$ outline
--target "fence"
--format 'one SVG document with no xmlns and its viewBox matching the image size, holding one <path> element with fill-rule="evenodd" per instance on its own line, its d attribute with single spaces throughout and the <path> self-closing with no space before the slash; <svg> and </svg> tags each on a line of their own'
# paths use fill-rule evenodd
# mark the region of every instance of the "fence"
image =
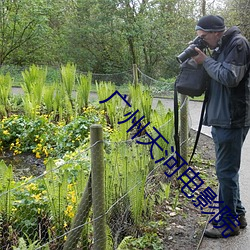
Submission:
<svg viewBox="0 0 250 250">
<path fill-rule="evenodd" d="M 12 169 L 1 162 L 0 171 L 1 184 L 0 205 L 1 211 L 5 211 L 0 218 L 0 225 L 1 237 L 0 243 L 1 249 L 92 249 L 96 250 L 113 249 L 121 249 L 131 237 L 146 234 L 146 229 L 138 231 L 138 227 L 142 221 L 155 216 L 154 209 L 154 204 L 163 200 L 170 185 L 166 180 L 164 173 L 166 169 L 161 163 L 153 164 L 148 138 L 142 138 L 143 145 L 139 145 L 135 140 L 114 141 L 109 142 L 104 139 L 102 128 L 98 125 L 93 125 L 91 129 L 91 143 L 90 147 L 79 152 L 79 160 L 74 161 L 70 159 L 56 162 L 48 160 L 44 173 L 36 177 L 24 178 L 18 187 L 12 188 L 15 180 Z M 183 148 L 187 141 L 187 122 L 180 122 L 185 127 L 181 133 L 182 154 L 186 154 L 187 150 Z M 187 98 L 181 95 L 181 116 L 187 118 Z M 173 117 L 169 117 L 165 124 L 159 124 L 163 127 L 170 127 L 173 122 Z M 151 238 L 149 243 L 162 244 L 159 238 Z M 137 77 L 135 73 L 138 69 L 134 67 L 133 81 L 137 83 Z M 91 152 L 91 163 L 89 168 L 89 156 Z"/>
</svg>

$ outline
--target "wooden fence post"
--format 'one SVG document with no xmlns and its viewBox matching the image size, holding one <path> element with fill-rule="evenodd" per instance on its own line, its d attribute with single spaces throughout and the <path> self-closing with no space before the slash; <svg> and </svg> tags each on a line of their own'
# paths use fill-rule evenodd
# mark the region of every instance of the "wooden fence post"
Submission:
<svg viewBox="0 0 250 250">
<path fill-rule="evenodd" d="M 137 65 L 135 64 L 133 64 L 133 84 L 136 85 L 138 84 L 138 76 Z"/>
<path fill-rule="evenodd" d="M 91 172 L 92 178 L 92 194 L 93 216 L 93 229 L 94 239 L 93 250 L 106 250 L 106 227 L 105 204 L 105 195 L 104 188 L 105 190 L 104 175 L 104 157 L 103 138 L 103 134 L 102 125 L 96 124 L 91 126 L 90 130 L 91 142 L 91 166 L 92 174 Z"/>
</svg>

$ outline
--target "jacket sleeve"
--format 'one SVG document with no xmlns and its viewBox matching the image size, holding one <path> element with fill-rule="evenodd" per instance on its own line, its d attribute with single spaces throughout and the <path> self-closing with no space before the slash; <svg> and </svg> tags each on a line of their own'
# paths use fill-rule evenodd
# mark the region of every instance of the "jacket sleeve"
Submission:
<svg viewBox="0 0 250 250">
<path fill-rule="evenodd" d="M 204 62 L 203 65 L 208 74 L 212 78 L 217 82 L 228 87 L 237 87 L 241 80 L 242 80 L 248 69 L 249 65 L 250 56 L 248 43 L 243 38 L 239 38 L 234 40 L 231 45 L 226 50 L 228 51 L 224 56 L 223 62 L 217 61 L 210 57 L 207 57 Z"/>
</svg>

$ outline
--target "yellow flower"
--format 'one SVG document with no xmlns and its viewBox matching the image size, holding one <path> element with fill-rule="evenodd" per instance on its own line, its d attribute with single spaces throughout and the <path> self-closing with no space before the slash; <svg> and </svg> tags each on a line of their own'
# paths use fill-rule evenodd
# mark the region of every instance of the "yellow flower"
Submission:
<svg viewBox="0 0 250 250">
<path fill-rule="evenodd" d="M 36 158 L 39 158 L 37 159 L 41 158 L 41 156 L 39 152 L 36 152 Z"/>
<path fill-rule="evenodd" d="M 29 191 L 33 191 L 37 190 L 37 185 L 33 183 L 30 183 L 30 184 L 26 186 L 26 189 Z"/>
<path fill-rule="evenodd" d="M 41 193 L 38 194 L 34 195 L 31 196 L 37 201 L 40 201 L 41 199 Z"/>
<path fill-rule="evenodd" d="M 12 209 L 12 213 L 13 212 L 17 211 L 17 208 L 13 207 Z"/>
<path fill-rule="evenodd" d="M 72 203 L 76 203 L 76 196 L 74 195 L 72 195 L 71 199 Z"/>
<path fill-rule="evenodd" d="M 70 216 L 68 217 L 72 218 L 74 217 L 73 206 L 72 205 L 68 205 L 66 209 L 66 211 L 64 211 L 65 215 Z"/>
<path fill-rule="evenodd" d="M 4 130 L 3 133 L 5 135 L 9 135 L 10 134 L 8 130 Z"/>
</svg>

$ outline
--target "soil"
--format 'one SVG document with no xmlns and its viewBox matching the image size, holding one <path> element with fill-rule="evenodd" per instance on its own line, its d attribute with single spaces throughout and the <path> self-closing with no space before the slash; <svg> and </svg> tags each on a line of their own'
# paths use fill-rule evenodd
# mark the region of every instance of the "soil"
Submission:
<svg viewBox="0 0 250 250">
<path fill-rule="evenodd" d="M 40 159 L 36 158 L 34 154 L 30 153 L 24 153 L 17 155 L 13 155 L 13 153 L 11 152 L 4 153 L 6 154 L 0 156 L 0 160 L 4 160 L 4 161 L 6 165 L 12 165 L 14 174 L 14 177 L 16 181 L 20 179 L 20 177 L 24 177 L 22 176 L 28 177 L 32 175 L 33 176 L 38 176 L 44 173 L 45 169 L 45 166 L 43 162 L 43 159 Z"/>
</svg>

